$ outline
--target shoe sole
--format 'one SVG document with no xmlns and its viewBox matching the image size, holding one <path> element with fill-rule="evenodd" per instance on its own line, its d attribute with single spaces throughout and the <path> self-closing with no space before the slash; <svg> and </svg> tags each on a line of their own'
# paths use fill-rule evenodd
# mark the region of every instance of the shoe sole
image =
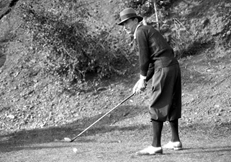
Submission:
<svg viewBox="0 0 231 162">
<path fill-rule="evenodd" d="M 141 153 L 137 152 L 136 155 L 141 156 L 146 156 L 159 155 L 163 154 L 163 150 L 159 151 L 154 153 L 155 154 L 145 153 Z"/>
<path fill-rule="evenodd" d="M 184 149 L 182 148 L 173 148 L 174 151 L 178 151 Z"/>
<path fill-rule="evenodd" d="M 181 147 L 175 147 L 173 148 L 162 148 L 165 150 L 172 150 L 176 151 L 184 149 Z"/>
</svg>

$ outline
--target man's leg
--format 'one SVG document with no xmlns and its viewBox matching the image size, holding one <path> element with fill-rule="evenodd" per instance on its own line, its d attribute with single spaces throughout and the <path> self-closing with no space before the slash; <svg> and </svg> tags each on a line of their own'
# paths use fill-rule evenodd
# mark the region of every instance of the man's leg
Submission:
<svg viewBox="0 0 231 162">
<path fill-rule="evenodd" d="M 163 127 L 163 122 L 161 121 L 152 120 L 152 124 L 153 128 L 152 127 L 153 131 L 153 137 L 152 146 L 155 147 L 161 147 L 161 135 Z"/>
<path fill-rule="evenodd" d="M 182 144 L 179 137 L 178 123 L 178 119 L 177 119 L 173 121 L 168 122 L 170 123 L 170 125 L 172 133 L 172 137 L 170 142 L 163 146 L 164 149 L 166 149 L 181 150 L 182 148 Z"/>
<path fill-rule="evenodd" d="M 152 145 L 136 153 L 139 155 L 149 155 L 162 154 L 163 152 L 161 145 L 161 134 L 163 126 L 163 122 L 154 120 L 152 120 L 153 132 L 153 138 Z"/>
<path fill-rule="evenodd" d="M 172 136 L 171 141 L 174 142 L 180 141 L 179 135 L 178 124 L 178 119 L 177 119 L 173 121 L 169 121 L 172 133 Z"/>
</svg>

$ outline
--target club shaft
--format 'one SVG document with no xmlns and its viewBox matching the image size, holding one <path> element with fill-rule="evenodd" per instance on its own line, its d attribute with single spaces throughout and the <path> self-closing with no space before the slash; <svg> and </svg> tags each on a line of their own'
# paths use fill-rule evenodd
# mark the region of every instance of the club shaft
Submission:
<svg viewBox="0 0 231 162">
<path fill-rule="evenodd" d="M 70 141 L 73 141 L 80 136 L 90 128 L 98 122 L 107 115 L 119 106 L 125 102 L 132 97 L 135 93 L 132 94 L 126 98 L 120 103 L 114 107 L 109 111 L 102 116 L 89 126 L 75 137 Z"/>
</svg>

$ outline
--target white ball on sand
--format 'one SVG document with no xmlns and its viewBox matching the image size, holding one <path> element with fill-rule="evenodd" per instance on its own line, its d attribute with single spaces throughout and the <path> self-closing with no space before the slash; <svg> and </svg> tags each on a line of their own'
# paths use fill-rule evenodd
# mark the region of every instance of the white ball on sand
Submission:
<svg viewBox="0 0 231 162">
<path fill-rule="evenodd" d="M 77 151 L 77 148 L 73 148 L 73 152 L 76 153 L 77 153 L 78 149 Z"/>
</svg>

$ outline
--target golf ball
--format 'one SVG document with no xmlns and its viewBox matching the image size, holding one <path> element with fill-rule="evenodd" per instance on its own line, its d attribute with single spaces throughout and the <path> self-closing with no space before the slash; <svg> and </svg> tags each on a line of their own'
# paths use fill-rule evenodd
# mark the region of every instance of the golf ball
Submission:
<svg viewBox="0 0 231 162">
<path fill-rule="evenodd" d="M 76 153 L 77 153 L 78 149 L 77 151 L 77 148 L 73 148 L 73 152 Z"/>
</svg>

